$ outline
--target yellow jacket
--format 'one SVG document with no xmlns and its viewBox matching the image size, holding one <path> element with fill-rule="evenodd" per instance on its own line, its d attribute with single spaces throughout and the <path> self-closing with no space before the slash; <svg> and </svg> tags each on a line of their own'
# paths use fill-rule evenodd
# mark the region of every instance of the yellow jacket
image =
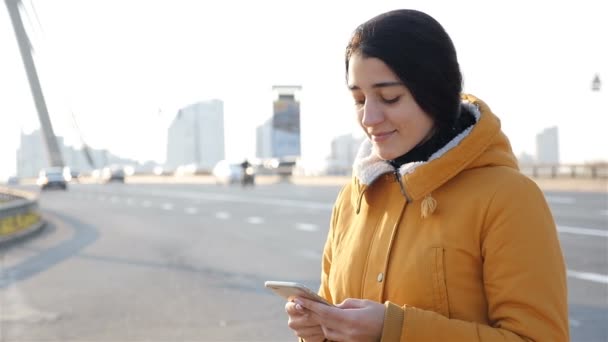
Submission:
<svg viewBox="0 0 608 342">
<path fill-rule="evenodd" d="M 363 143 L 354 166 L 352 182 L 344 187 L 338 197 L 333 211 L 330 231 L 324 249 L 320 295 L 334 303 L 339 303 L 348 298 L 362 298 L 384 303 L 386 307 L 382 341 L 567 341 L 569 336 L 566 278 L 566 270 L 553 218 L 543 195 L 534 182 L 521 174 L 507 138 L 501 131 L 499 120 L 481 100 L 469 95 L 463 95 L 463 105 L 476 116 L 477 123 L 431 157 L 428 162 L 406 164 L 401 167 L 397 176 L 393 168 L 374 155 L 368 142 Z"/>
</svg>

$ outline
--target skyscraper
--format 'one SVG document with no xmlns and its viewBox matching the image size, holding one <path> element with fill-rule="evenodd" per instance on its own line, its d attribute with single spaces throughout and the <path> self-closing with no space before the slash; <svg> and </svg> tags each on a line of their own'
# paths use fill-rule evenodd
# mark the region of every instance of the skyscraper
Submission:
<svg viewBox="0 0 608 342">
<path fill-rule="evenodd" d="M 223 101 L 219 100 L 211 100 L 193 104 L 179 110 L 169 128 L 168 133 L 168 141 L 166 166 L 170 169 L 174 169 L 182 165 L 195 164 L 199 168 L 210 172 L 217 162 L 225 158 Z"/>
<path fill-rule="evenodd" d="M 273 104 L 273 110 L 271 118 L 257 128 L 256 156 L 260 158 L 292 158 L 299 157 L 301 153 L 300 114 L 300 104 L 298 96 L 301 91 L 301 86 L 273 86 L 272 90 L 275 96 Z"/>
</svg>

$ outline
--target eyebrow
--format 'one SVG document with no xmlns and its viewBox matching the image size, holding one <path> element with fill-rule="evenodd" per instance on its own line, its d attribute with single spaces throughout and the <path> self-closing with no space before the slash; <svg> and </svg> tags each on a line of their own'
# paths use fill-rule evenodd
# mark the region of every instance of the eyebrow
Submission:
<svg viewBox="0 0 608 342">
<path fill-rule="evenodd" d="M 392 81 L 390 82 L 383 82 L 377 83 L 372 85 L 372 88 L 379 88 L 397 86 L 403 86 L 403 83 L 401 82 L 396 81 Z M 359 90 L 360 88 L 358 86 L 354 85 L 350 85 L 347 87 L 351 90 Z"/>
</svg>

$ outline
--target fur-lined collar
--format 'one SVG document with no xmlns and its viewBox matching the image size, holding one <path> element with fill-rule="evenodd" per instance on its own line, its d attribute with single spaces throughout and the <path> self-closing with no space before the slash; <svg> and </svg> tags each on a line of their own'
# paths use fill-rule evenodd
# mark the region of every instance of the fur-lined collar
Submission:
<svg viewBox="0 0 608 342">
<path fill-rule="evenodd" d="M 360 184 L 365 185 L 369 185 L 380 176 L 387 173 L 394 172 L 394 168 L 385 161 L 378 157 L 372 150 L 372 144 L 369 139 L 365 139 L 359 149 L 353 167 L 353 174 L 358 179 Z M 404 164 L 398 169 L 402 177 L 413 172 L 420 166 L 439 158 L 459 144 L 464 138 L 468 136 L 475 124 L 465 130 L 455 137 L 446 145 L 431 155 L 427 162 L 413 162 Z M 473 114 L 476 124 L 479 120 L 481 115 L 478 106 L 467 101 L 462 101 L 463 108 Z"/>
</svg>

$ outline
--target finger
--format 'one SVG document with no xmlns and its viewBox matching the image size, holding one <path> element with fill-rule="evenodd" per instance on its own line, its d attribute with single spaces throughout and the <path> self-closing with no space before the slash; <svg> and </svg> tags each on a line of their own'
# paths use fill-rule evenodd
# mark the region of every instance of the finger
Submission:
<svg viewBox="0 0 608 342">
<path fill-rule="evenodd" d="M 285 311 L 286 311 L 288 315 L 303 315 L 307 313 L 307 311 L 301 304 L 292 302 L 287 302 L 285 305 Z"/>
<path fill-rule="evenodd" d="M 306 341 L 323 340 L 324 335 L 323 331 L 320 327 L 320 326 L 317 325 L 313 327 L 308 327 L 295 330 L 294 329 L 294 334 L 297 336 L 302 338 L 306 340 Z"/>
<path fill-rule="evenodd" d="M 321 326 L 324 338 L 329 341 L 347 341 L 343 339 L 338 335 L 337 331 L 326 326 L 323 325 Z"/>
<path fill-rule="evenodd" d="M 319 324 L 316 322 L 305 318 L 307 317 L 298 317 L 294 318 L 290 318 L 288 321 L 288 326 L 290 329 L 298 331 L 302 329 L 305 329 L 313 327 L 319 327 Z"/>
<path fill-rule="evenodd" d="M 322 318 L 324 318 L 328 316 L 332 316 L 332 312 L 335 316 L 336 310 L 340 310 L 340 309 L 321 303 L 320 303 L 300 297 L 297 297 L 296 300 L 300 302 L 304 308 L 309 310 L 315 313 Z"/>
<path fill-rule="evenodd" d="M 343 309 L 354 309 L 363 308 L 367 305 L 365 300 L 349 298 L 345 300 L 341 303 L 336 305 L 336 307 Z"/>
</svg>

